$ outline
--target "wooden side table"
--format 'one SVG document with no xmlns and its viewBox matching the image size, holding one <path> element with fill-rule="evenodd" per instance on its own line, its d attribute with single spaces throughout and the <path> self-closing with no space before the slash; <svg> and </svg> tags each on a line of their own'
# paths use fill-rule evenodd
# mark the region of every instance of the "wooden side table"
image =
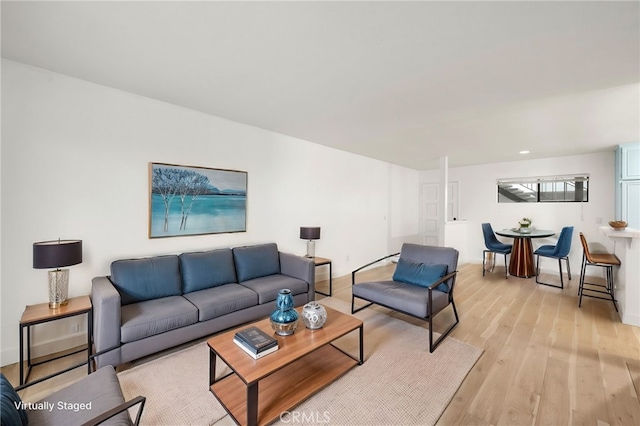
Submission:
<svg viewBox="0 0 640 426">
<path fill-rule="evenodd" d="M 77 353 L 84 351 L 84 348 L 74 352 L 36 363 L 32 363 L 31 358 L 31 327 L 36 325 L 45 323 L 83 314 L 87 314 L 87 361 L 81 363 L 28 383 L 29 386 L 49 379 L 86 364 L 88 369 L 88 375 L 92 372 L 91 360 L 92 356 L 92 343 L 93 325 L 92 304 L 88 295 L 68 299 L 68 304 L 55 309 L 49 308 L 49 304 L 45 303 L 34 305 L 28 305 L 22 315 L 19 326 L 20 333 L 19 337 L 20 345 L 20 385 L 27 385 L 26 383 L 32 366 L 36 366 Z M 27 367 L 26 378 L 24 375 L 24 331 L 25 327 L 27 332 Z"/>
<path fill-rule="evenodd" d="M 315 292 L 322 295 L 331 297 L 332 293 L 332 262 L 330 259 L 319 257 L 314 257 L 313 259 L 315 263 L 316 268 L 320 266 L 328 265 L 329 269 L 329 293 L 324 293 L 316 289 Z"/>
</svg>

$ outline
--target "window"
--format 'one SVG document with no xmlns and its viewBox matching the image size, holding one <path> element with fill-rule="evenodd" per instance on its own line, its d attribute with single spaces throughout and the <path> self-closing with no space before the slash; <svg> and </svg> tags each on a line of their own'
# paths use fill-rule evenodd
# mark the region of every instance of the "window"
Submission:
<svg viewBox="0 0 640 426">
<path fill-rule="evenodd" d="M 550 202 L 588 202 L 589 174 L 580 174 L 578 175 L 572 175 L 503 179 L 497 179 L 498 203 L 506 203 L 525 202 L 529 203 Z"/>
</svg>

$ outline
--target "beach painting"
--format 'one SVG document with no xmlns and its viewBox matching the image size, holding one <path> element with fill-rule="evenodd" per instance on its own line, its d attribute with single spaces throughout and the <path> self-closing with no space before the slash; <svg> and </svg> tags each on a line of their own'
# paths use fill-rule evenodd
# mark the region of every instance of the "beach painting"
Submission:
<svg viewBox="0 0 640 426">
<path fill-rule="evenodd" d="M 247 172 L 241 171 L 157 163 L 149 163 L 149 238 L 155 238 L 237 232 L 246 232 L 247 182 Z"/>
</svg>

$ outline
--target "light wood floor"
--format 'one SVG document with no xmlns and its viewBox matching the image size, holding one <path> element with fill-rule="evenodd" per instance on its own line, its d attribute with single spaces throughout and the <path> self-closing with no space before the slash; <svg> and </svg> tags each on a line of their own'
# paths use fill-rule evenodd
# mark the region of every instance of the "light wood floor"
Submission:
<svg viewBox="0 0 640 426">
<path fill-rule="evenodd" d="M 460 324 L 452 331 L 452 337 L 484 349 L 484 353 L 467 377 L 439 421 L 438 425 L 565 425 L 570 424 L 599 425 L 640 425 L 640 328 L 622 324 L 610 301 L 583 298 L 582 308 L 578 308 L 577 290 L 578 276 L 574 275 L 569 286 L 562 290 L 536 284 L 534 279 L 504 278 L 504 269 L 500 266 L 483 278 L 480 265 L 461 265 L 455 292 Z M 87 370 L 81 368 L 22 391 L 24 399 L 33 400 L 85 375 Z M 334 297 L 351 302 L 350 275 L 333 279 Z M 45 375 L 63 365 L 82 359 L 82 355 L 76 355 L 35 368 L 31 378 Z M 358 279 L 382 278 L 392 275 L 392 266 L 364 272 Z M 426 323 L 379 307 L 372 307 L 377 310 L 426 328 Z M 435 331 L 443 330 L 453 315 L 445 311 L 436 317 Z M 1 368 L 13 384 L 17 383 L 17 364 Z"/>
</svg>

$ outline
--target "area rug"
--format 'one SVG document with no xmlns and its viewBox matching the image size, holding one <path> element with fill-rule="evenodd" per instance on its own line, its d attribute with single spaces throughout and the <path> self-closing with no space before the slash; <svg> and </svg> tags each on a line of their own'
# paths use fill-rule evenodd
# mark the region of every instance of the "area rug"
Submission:
<svg viewBox="0 0 640 426">
<path fill-rule="evenodd" d="M 437 422 L 466 376 L 483 353 L 481 349 L 449 337 L 431 354 L 428 349 L 428 330 L 371 310 L 367 309 L 356 314 L 364 323 L 365 361 L 329 386 L 283 415 L 277 424 L 382 425 L 401 424 L 432 425 Z M 205 341 L 191 347 L 142 364 L 118 374 L 126 399 L 143 394 L 147 399 L 141 423 L 148 425 L 225 425 L 234 423 L 208 389 L 209 353 Z M 358 348 L 358 333 L 354 332 L 336 341 L 336 346 L 356 356 Z M 320 303 L 346 313 L 350 312 L 350 304 L 334 298 L 324 298 Z M 217 374 L 225 374 L 229 371 L 223 363 L 217 366 Z"/>
</svg>

